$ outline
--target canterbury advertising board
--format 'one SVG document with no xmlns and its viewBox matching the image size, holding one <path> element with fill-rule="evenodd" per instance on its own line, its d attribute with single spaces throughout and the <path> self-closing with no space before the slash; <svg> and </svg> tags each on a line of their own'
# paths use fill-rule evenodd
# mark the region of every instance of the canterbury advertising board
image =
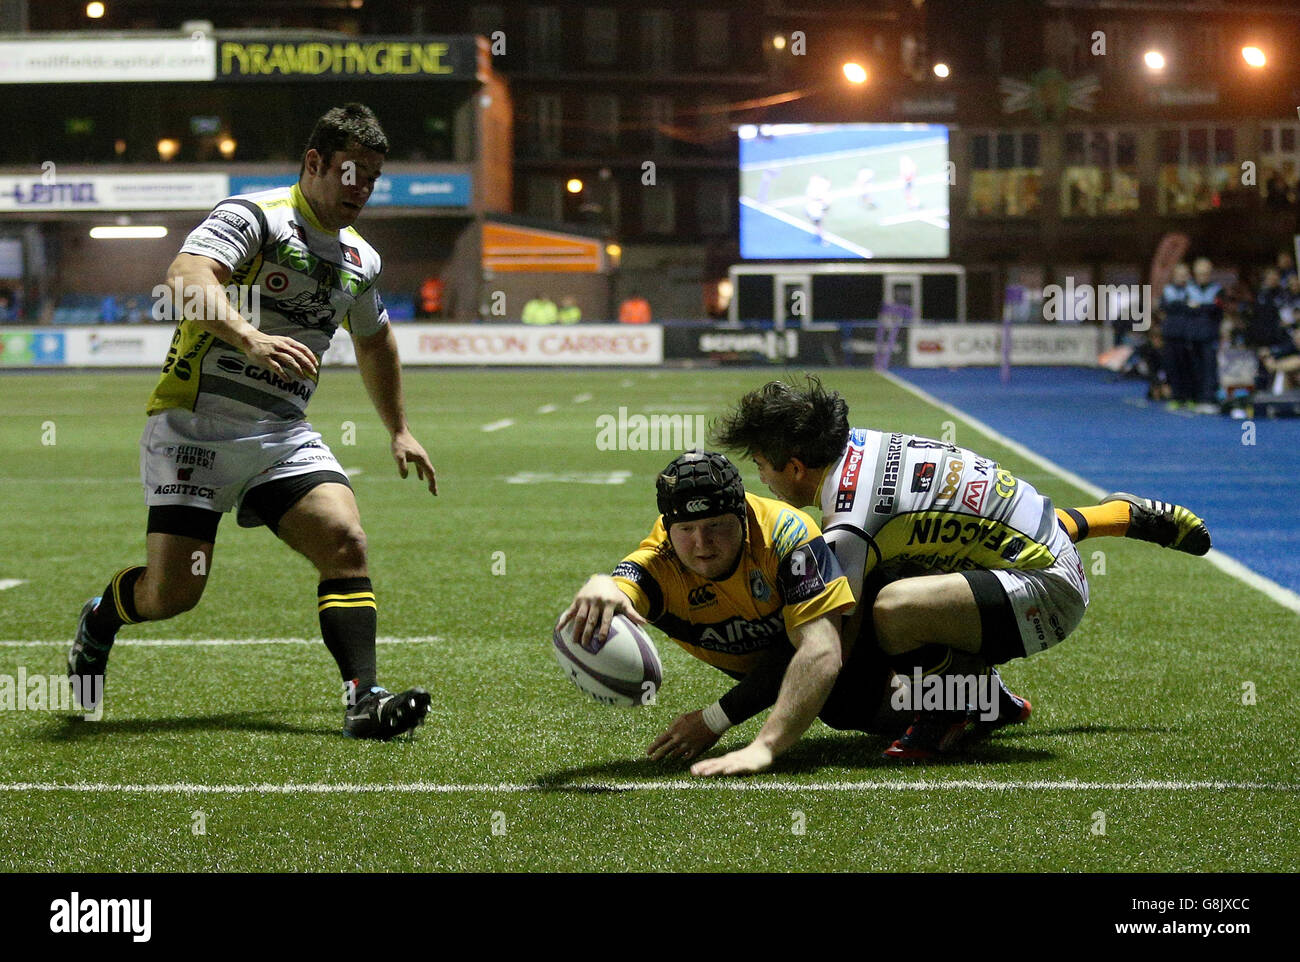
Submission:
<svg viewBox="0 0 1300 962">
<path fill-rule="evenodd" d="M 993 365 L 1002 364 L 1002 324 L 958 323 L 956 324 L 914 326 L 910 332 L 907 355 L 909 367 L 947 367 Z M 1101 342 L 1099 328 L 1090 326 L 1026 325 L 1011 326 L 1011 363 L 1018 365 L 1049 365 L 1096 366 Z"/>
<path fill-rule="evenodd" d="M 467 325 L 431 324 L 394 324 L 402 362 L 407 365 L 645 366 L 662 364 L 663 358 L 663 329 L 655 325 L 552 325 L 542 326 L 485 324 Z"/>
</svg>

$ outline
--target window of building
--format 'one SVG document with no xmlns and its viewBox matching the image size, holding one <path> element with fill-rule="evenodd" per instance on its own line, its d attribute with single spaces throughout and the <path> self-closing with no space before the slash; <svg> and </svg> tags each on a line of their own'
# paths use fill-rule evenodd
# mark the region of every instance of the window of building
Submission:
<svg viewBox="0 0 1300 962">
<path fill-rule="evenodd" d="M 1267 123 L 1262 127 L 1260 159 L 1256 179 L 1257 186 L 1265 200 L 1265 206 L 1272 210 L 1283 210 L 1292 206 L 1300 189 L 1300 153 L 1297 149 L 1297 144 L 1300 140 L 1300 124 L 1292 121 L 1285 123 Z"/>
<path fill-rule="evenodd" d="M 559 69 L 563 44 L 560 11 L 555 7 L 530 7 L 527 12 L 527 52 L 529 69 L 535 71 L 547 71 Z"/>
<path fill-rule="evenodd" d="M 994 133 L 976 133 L 970 139 L 971 175 L 967 208 L 968 215 L 976 217 L 1025 216 L 1038 212 L 1042 176 L 1039 155 L 1039 134 L 1031 131 L 1005 131 Z"/>
<path fill-rule="evenodd" d="M 551 159 L 560 155 L 562 144 L 562 98 L 557 94 L 536 94 L 531 97 L 531 138 L 534 155 Z"/>
<path fill-rule="evenodd" d="M 655 95 L 644 98 L 644 121 L 649 129 L 649 141 L 652 151 L 657 155 L 664 155 L 671 151 L 672 138 L 667 133 L 674 121 L 673 102 L 671 97 L 659 95 Z"/>
<path fill-rule="evenodd" d="M 640 30 L 639 45 L 641 56 L 641 66 L 646 70 L 653 73 L 669 73 L 672 68 L 672 21 L 668 11 L 660 9 L 642 11 L 640 15 Z"/>
<path fill-rule="evenodd" d="M 505 29 L 505 19 L 503 6 L 499 4 L 480 4 L 473 7 L 470 14 L 469 27 L 471 32 L 490 39 L 492 34 L 496 31 Z"/>
<path fill-rule="evenodd" d="M 732 212 L 735 201 L 733 195 L 733 184 L 729 178 L 719 177 L 701 177 L 696 184 L 696 214 L 698 230 L 701 235 L 710 236 L 726 234 L 730 232 L 732 224 Z"/>
<path fill-rule="evenodd" d="M 729 36 L 729 19 L 727 11 L 697 11 L 695 15 L 695 63 L 701 67 L 719 67 L 725 65 L 728 59 L 728 52 L 731 48 L 733 38 Z"/>
<path fill-rule="evenodd" d="M 617 63 L 618 53 L 618 24 L 617 9 L 603 8 L 588 8 L 584 14 L 584 47 L 587 64 L 607 66 Z"/>
<path fill-rule="evenodd" d="M 542 219 L 556 221 L 562 220 L 564 190 L 561 178 L 553 175 L 533 174 L 528 177 L 527 211 L 530 216 Z"/>
<path fill-rule="evenodd" d="M 589 94 L 586 99 L 586 128 L 584 137 L 585 147 L 581 152 L 586 153 L 609 154 L 617 149 L 619 120 L 619 100 L 617 96 L 608 94 Z"/>
<path fill-rule="evenodd" d="M 1235 130 L 1230 127 L 1187 126 L 1160 130 L 1157 134 L 1157 204 L 1160 215 L 1190 214 L 1220 208 L 1223 193 L 1238 188 L 1240 169 L 1233 159 L 1235 152 Z"/>
<path fill-rule="evenodd" d="M 1062 216 L 1103 216 L 1135 212 L 1139 205 L 1136 135 L 1134 131 L 1100 128 L 1065 131 L 1063 145 L 1060 207 Z"/>
<path fill-rule="evenodd" d="M 654 185 L 641 187 L 641 226 L 643 234 L 673 234 L 676 228 L 676 210 L 674 185 L 670 182 L 661 179 Z"/>
</svg>

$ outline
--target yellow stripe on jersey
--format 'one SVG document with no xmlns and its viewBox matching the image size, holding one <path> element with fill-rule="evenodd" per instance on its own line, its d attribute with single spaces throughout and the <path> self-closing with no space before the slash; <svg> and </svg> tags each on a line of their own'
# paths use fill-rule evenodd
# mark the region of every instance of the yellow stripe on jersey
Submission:
<svg viewBox="0 0 1300 962">
<path fill-rule="evenodd" d="M 217 342 L 216 338 L 204 330 L 192 319 L 180 320 L 175 332 L 157 384 L 148 401 L 146 414 L 151 415 L 170 408 L 181 408 L 193 411 L 197 402 L 201 368 L 204 358 Z"/>
<path fill-rule="evenodd" d="M 892 565 L 917 565 L 927 568 L 951 571 L 975 568 L 996 569 L 1041 569 L 1054 564 L 1056 557 L 1048 545 L 1000 521 L 952 511 L 935 510 L 901 514 L 889 520 L 875 535 L 875 542 L 885 563 Z"/>
</svg>

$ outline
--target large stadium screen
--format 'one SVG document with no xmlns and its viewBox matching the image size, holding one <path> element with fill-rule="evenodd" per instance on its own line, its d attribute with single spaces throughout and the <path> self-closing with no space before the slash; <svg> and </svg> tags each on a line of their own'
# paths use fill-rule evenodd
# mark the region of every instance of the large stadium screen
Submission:
<svg viewBox="0 0 1300 962">
<path fill-rule="evenodd" d="M 948 128 L 940 125 L 908 124 L 795 124 L 739 127 L 741 257 L 748 259 L 946 258 L 949 254 L 949 201 Z"/>
</svg>

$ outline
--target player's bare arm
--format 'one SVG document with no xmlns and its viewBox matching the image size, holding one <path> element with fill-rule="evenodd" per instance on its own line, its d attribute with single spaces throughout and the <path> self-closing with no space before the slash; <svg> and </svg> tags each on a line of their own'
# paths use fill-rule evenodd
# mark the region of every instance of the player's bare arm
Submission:
<svg viewBox="0 0 1300 962">
<path fill-rule="evenodd" d="M 426 451 L 410 432 L 405 415 L 400 362 L 395 338 L 389 326 L 385 324 L 382 330 L 370 337 L 354 337 L 355 353 L 363 382 L 380 419 L 390 433 L 392 453 L 402 479 L 408 477 L 408 466 L 414 466 L 418 477 L 427 482 L 430 493 L 437 495 L 437 483 L 435 470 Z"/>
<path fill-rule="evenodd" d="M 839 629 L 839 613 L 819 618 L 790 630 L 791 642 L 797 650 L 785 674 L 776 705 L 753 742 L 746 747 L 718 758 L 704 760 L 691 766 L 692 775 L 703 776 L 755 773 L 768 767 L 775 758 L 798 740 L 817 716 L 828 698 L 842 667 L 844 658 Z"/>
<path fill-rule="evenodd" d="M 648 624 L 647 620 L 638 612 L 629 598 L 619 587 L 610 575 L 593 574 L 578 591 L 570 605 L 561 616 L 556 627 L 562 627 L 571 620 L 575 620 L 574 637 L 582 647 L 589 648 L 594 638 L 598 644 L 606 639 L 614 616 L 620 614 L 639 626 Z"/>
<path fill-rule="evenodd" d="M 258 330 L 229 303 L 225 289 L 231 280 L 232 272 L 228 266 L 212 258 L 188 253 L 179 253 L 168 269 L 168 286 L 187 292 L 197 289 L 205 291 L 204 309 L 192 320 L 202 329 L 243 352 L 254 363 L 282 378 L 316 377 L 318 360 L 310 348 L 291 337 L 266 334 Z"/>
</svg>

